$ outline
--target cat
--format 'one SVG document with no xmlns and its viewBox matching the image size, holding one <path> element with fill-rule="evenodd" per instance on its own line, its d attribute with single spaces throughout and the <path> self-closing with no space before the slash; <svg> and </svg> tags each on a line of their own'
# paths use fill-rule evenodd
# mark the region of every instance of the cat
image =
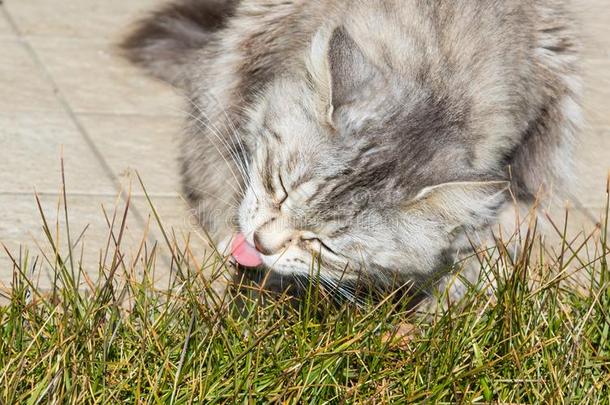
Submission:
<svg viewBox="0 0 610 405">
<path fill-rule="evenodd" d="M 320 266 L 317 277 L 323 286 L 336 288 L 346 297 L 354 300 L 354 286 L 365 280 L 372 290 L 388 291 L 397 285 L 413 284 L 423 289 L 448 272 L 459 251 L 468 248 L 467 233 L 489 229 L 512 202 L 528 204 L 571 176 L 571 152 L 580 126 L 578 43 L 568 4 L 560 0 L 180 0 L 167 5 L 139 22 L 121 44 L 126 57 L 152 75 L 182 90 L 188 103 L 187 128 L 181 142 L 181 163 L 184 192 L 215 243 L 230 250 L 241 267 L 262 268 L 289 284 L 311 276 L 314 263 Z"/>
</svg>

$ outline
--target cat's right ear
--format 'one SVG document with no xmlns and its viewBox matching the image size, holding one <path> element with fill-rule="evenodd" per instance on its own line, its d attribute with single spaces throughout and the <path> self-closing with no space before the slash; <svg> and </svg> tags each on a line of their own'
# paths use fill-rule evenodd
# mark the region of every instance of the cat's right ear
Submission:
<svg viewBox="0 0 610 405">
<path fill-rule="evenodd" d="M 308 62 L 308 68 L 318 95 L 330 122 L 334 127 L 336 123 L 333 113 L 342 107 L 347 106 L 361 99 L 370 88 L 384 79 L 377 68 L 373 65 L 359 46 L 342 25 L 331 29 L 323 29 L 316 34 L 313 41 Z"/>
<path fill-rule="evenodd" d="M 423 189 L 414 199 L 405 203 L 401 210 L 411 216 L 419 218 L 429 224 L 433 224 L 443 229 L 445 233 L 450 233 L 459 226 L 476 227 L 480 222 L 493 218 L 498 208 L 506 202 L 510 183 L 506 181 L 487 181 L 481 182 L 473 181 L 471 182 L 453 182 L 441 184 Z"/>
</svg>

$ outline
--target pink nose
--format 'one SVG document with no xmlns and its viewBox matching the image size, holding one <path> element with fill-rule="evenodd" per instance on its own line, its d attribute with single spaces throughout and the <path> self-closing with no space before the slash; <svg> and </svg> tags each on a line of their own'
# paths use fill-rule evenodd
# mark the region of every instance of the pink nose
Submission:
<svg viewBox="0 0 610 405">
<path fill-rule="evenodd" d="M 265 255 L 273 255 L 274 251 L 264 246 L 261 241 L 260 234 L 256 231 L 253 236 L 254 245 L 257 251 Z"/>
<path fill-rule="evenodd" d="M 242 233 L 238 233 L 233 240 L 232 247 L 231 251 L 234 258 L 240 265 L 247 267 L 258 267 L 263 264 L 261 256 L 254 246 L 250 245 L 247 241 L 245 237 Z"/>
<path fill-rule="evenodd" d="M 259 253 L 266 256 L 271 256 L 281 253 L 293 240 L 295 234 L 295 230 L 289 227 L 280 227 L 276 221 L 270 221 L 270 222 L 260 227 L 254 232 L 253 237 L 254 246 Z"/>
</svg>

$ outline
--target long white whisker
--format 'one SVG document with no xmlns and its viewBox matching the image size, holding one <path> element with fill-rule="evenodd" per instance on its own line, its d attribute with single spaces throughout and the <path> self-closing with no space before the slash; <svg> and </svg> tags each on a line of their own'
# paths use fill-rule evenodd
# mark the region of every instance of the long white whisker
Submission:
<svg viewBox="0 0 610 405">
<path fill-rule="evenodd" d="M 194 119 L 197 124 L 202 124 L 208 126 L 201 119 L 190 112 L 180 108 L 176 108 L 177 111 L 188 116 L 186 117 Z M 226 163 L 233 176 L 238 184 L 240 184 L 235 174 L 232 169 L 232 166 L 228 162 L 225 155 L 221 152 L 218 146 L 212 141 L 213 146 L 214 146 L 218 153 L 222 156 Z M 243 191 L 240 186 L 240 189 L 236 189 L 232 184 L 231 186 L 237 195 L 241 194 Z M 220 175 L 220 169 L 215 167 L 215 168 Z M 188 97 L 187 99 L 194 105 L 194 103 Z M 238 205 L 238 200 L 234 197 L 233 198 Z M 219 198 L 210 194 L 209 195 L 215 198 Z M 203 190 L 198 189 L 199 192 L 203 192 Z M 217 136 L 219 135 L 213 134 Z"/>
<path fill-rule="evenodd" d="M 239 157 L 239 153 L 236 148 L 236 146 L 230 144 L 225 138 L 221 136 L 225 133 L 214 125 L 205 112 L 192 100 L 190 100 L 192 107 L 195 108 L 198 113 L 201 114 L 206 121 L 198 117 L 194 116 L 194 114 L 189 114 L 194 118 L 200 123 L 206 126 L 216 137 L 223 145 L 229 154 L 240 172 L 242 178 L 245 184 L 248 182 L 248 176 L 243 166 Z M 231 135 L 230 130 L 228 135 Z"/>
<path fill-rule="evenodd" d="M 295 276 L 293 279 L 297 282 L 298 286 L 299 286 L 305 291 L 307 290 L 307 286 L 306 285 L 301 279 L 299 276 Z M 309 280 L 308 276 L 307 275 L 306 278 L 308 278 L 308 282 Z"/>
<path fill-rule="evenodd" d="M 241 139 L 239 135 L 239 130 L 235 126 L 233 122 L 230 118 L 226 108 L 211 94 L 216 106 L 218 106 L 225 116 L 227 120 L 227 124 L 233 128 L 229 130 L 229 134 L 234 142 L 236 150 L 238 147 L 245 158 L 248 155 L 247 150 Z M 250 173 L 252 173 L 250 161 L 246 159 L 244 160 L 236 159 L 238 160 L 237 164 L 242 166 L 242 172 L 244 172 L 245 182 L 248 183 L 251 179 Z M 236 106 L 242 113 L 247 113 L 247 109 L 242 107 Z M 252 191 L 257 199 L 259 198 L 253 188 Z M 236 153 L 239 157 L 239 153 L 237 150 Z"/>
<path fill-rule="evenodd" d="M 239 206 L 239 202 L 235 196 L 232 197 L 232 202 L 230 202 L 204 190 L 197 187 L 194 187 L 190 186 L 188 187 L 198 192 L 215 199 L 225 204 L 231 208 L 236 210 Z"/>
<path fill-rule="evenodd" d="M 239 132 L 230 118 L 225 108 L 221 107 L 222 110 L 227 120 L 228 125 L 232 127 L 229 130 L 229 134 L 236 145 L 236 149 L 239 149 L 244 159 L 238 159 L 238 163 L 241 167 L 245 178 L 245 182 L 248 183 L 251 181 L 251 167 L 250 162 L 247 158 L 248 155 L 247 150 L 240 137 Z M 258 196 L 253 188 L 252 191 L 258 200 Z"/>
<path fill-rule="evenodd" d="M 242 155 L 247 157 L 247 152 L 245 147 L 239 135 L 239 132 L 234 123 L 227 112 L 227 109 L 215 99 L 216 103 L 221 109 L 227 120 L 227 124 L 232 127 L 229 129 L 231 130 L 230 134 L 232 134 L 233 138 L 237 143 L 237 145 L 241 151 Z M 246 170 L 247 174 L 249 174 L 250 164 L 249 166 L 249 161 L 245 160 L 241 162 Z"/>
<path fill-rule="evenodd" d="M 238 160 L 230 146 L 227 142 L 222 136 L 222 132 L 207 119 L 207 121 L 199 117 L 192 113 L 187 113 L 190 118 L 194 119 L 196 124 L 204 126 L 220 143 L 223 148 L 227 151 L 237 170 L 240 170 L 240 166 Z M 229 168 L 234 176 L 236 181 L 240 187 L 241 191 L 241 184 L 237 177 L 233 171 L 233 166 L 229 164 Z M 219 154 L 226 160 L 225 154 L 221 152 L 219 147 L 214 143 L 213 139 L 211 139 Z M 243 180 L 244 176 L 241 171 L 239 173 Z"/>
<path fill-rule="evenodd" d="M 200 117 L 191 112 L 183 111 L 184 113 L 188 114 L 189 117 L 194 119 L 197 123 L 203 125 L 220 141 L 222 145 L 229 153 L 236 164 L 238 164 L 236 157 L 233 153 L 234 151 L 223 137 L 222 138 L 223 133 L 218 127 L 214 125 L 205 112 L 196 103 L 193 99 L 189 99 L 191 106 L 195 111 L 202 116 Z"/>
<path fill-rule="evenodd" d="M 229 162 L 229 161 L 225 155 L 220 149 L 216 143 L 212 141 L 211 143 L 224 160 L 228 168 L 235 180 L 239 187 L 240 183 L 241 184 L 238 178 L 233 169 L 233 166 Z M 190 117 L 194 119 L 197 124 L 201 124 L 205 126 L 210 132 L 220 140 L 221 140 L 220 136 L 213 131 L 209 126 L 198 117 L 191 113 L 184 111 Z M 231 183 L 231 187 L 238 195 L 244 192 L 241 187 L 238 189 Z"/>
<path fill-rule="evenodd" d="M 338 292 L 340 296 L 338 282 L 331 277 L 327 277 L 323 275 L 320 275 L 320 279 L 322 282 L 322 284 L 326 284 L 325 287 L 329 289 L 329 293 L 332 294 L 332 298 L 335 303 L 339 304 L 341 303 L 340 298 L 337 294 Z"/>
</svg>

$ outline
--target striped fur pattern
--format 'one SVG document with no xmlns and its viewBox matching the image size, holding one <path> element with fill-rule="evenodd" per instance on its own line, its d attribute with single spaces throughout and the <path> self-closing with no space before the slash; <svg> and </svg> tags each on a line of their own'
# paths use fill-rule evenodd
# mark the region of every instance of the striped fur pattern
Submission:
<svg viewBox="0 0 610 405">
<path fill-rule="evenodd" d="M 509 199 L 509 185 L 519 202 L 526 203 L 570 177 L 570 155 L 580 120 L 578 58 L 578 45 L 566 3 L 560 0 L 240 0 L 179 0 L 142 21 L 122 45 L 128 57 L 153 75 L 182 88 L 190 106 L 181 152 L 184 191 L 199 214 L 200 222 L 222 246 L 239 230 L 262 252 L 265 266 L 277 274 L 297 278 L 309 274 L 313 263 L 322 263 L 320 276 L 328 286 L 365 280 L 377 288 L 406 283 L 423 285 L 436 276 L 442 276 L 464 244 L 466 233 L 489 229 Z"/>
</svg>

